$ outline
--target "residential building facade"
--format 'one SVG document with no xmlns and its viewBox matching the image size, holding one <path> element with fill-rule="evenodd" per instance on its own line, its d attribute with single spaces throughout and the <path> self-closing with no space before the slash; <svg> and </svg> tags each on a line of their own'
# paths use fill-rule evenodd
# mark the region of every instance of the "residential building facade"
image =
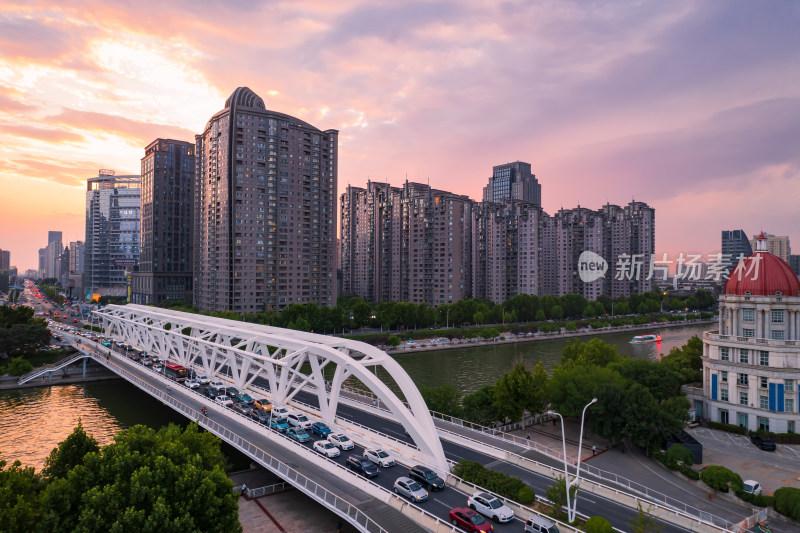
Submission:
<svg viewBox="0 0 800 533">
<path fill-rule="evenodd" d="M 86 197 L 86 231 L 84 250 L 84 283 L 86 290 L 86 299 L 91 300 L 94 295 L 121 297 L 127 297 L 128 284 L 127 275 L 138 264 L 140 247 L 140 192 L 141 178 L 137 175 L 117 175 L 111 170 L 100 170 L 98 177 L 88 178 Z"/>
<path fill-rule="evenodd" d="M 705 332 L 703 340 L 703 377 L 702 390 L 690 389 L 688 395 L 699 415 L 717 422 L 738 425 L 746 429 L 781 433 L 798 431 L 796 422 L 800 417 L 800 281 L 786 262 L 767 250 L 767 238 L 763 234 L 756 239 L 756 251 L 737 266 L 728 279 L 719 302 L 719 316 L 718 331 Z"/>
<path fill-rule="evenodd" d="M 194 223 L 193 214 L 195 174 L 195 143 L 168 139 L 156 139 L 145 148 L 145 155 L 141 161 L 142 178 L 141 199 L 141 239 L 139 267 L 131 274 L 131 302 L 139 304 L 159 304 L 167 300 L 192 302 Z"/>
<path fill-rule="evenodd" d="M 762 233 L 766 238 L 766 246 L 768 251 L 772 254 L 777 256 L 786 262 L 789 262 L 791 254 L 790 240 L 788 236 L 778 236 L 766 233 Z M 759 235 L 754 235 L 750 242 L 751 245 L 754 249 Z"/>
<path fill-rule="evenodd" d="M 513 200 L 526 202 L 534 205 L 541 206 L 541 186 L 532 171 L 529 163 L 518 161 L 493 167 L 493 172 L 488 184 L 483 190 L 483 202 L 501 203 L 505 200 Z"/>
<path fill-rule="evenodd" d="M 210 119 L 202 134 L 196 136 L 195 158 L 196 162 L 193 303 L 201 309 L 211 311 L 257 312 L 266 309 L 281 310 L 293 304 L 335 305 L 336 289 L 335 282 L 336 205 L 338 165 L 338 131 L 320 129 L 292 116 L 266 109 L 263 100 L 249 88 L 239 87 L 227 99 L 225 107 Z"/>
</svg>

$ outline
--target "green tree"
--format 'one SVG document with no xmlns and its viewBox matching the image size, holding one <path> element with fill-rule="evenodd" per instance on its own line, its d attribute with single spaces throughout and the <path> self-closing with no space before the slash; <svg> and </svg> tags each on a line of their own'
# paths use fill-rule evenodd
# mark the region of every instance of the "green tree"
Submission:
<svg viewBox="0 0 800 533">
<path fill-rule="evenodd" d="M 563 508 L 567 503 L 566 482 L 564 476 L 558 476 L 553 485 L 546 489 L 546 498 L 551 501 L 553 505 L 553 512 L 559 518 L 565 515 Z M 570 489 L 570 500 L 574 499 L 577 493 L 578 487 L 574 484 Z"/>
<path fill-rule="evenodd" d="M 638 503 L 638 515 L 630 522 L 629 526 L 632 533 L 660 533 L 663 529 L 663 525 L 658 525 L 657 521 L 653 516 L 649 514 L 649 507 L 647 512 L 644 511 L 640 503 Z"/>
<path fill-rule="evenodd" d="M 693 456 L 690 450 L 681 444 L 673 444 L 666 450 L 665 458 L 667 465 L 675 466 L 680 463 L 686 466 L 691 466 L 693 463 Z"/>
<path fill-rule="evenodd" d="M 792 487 L 781 487 L 774 492 L 774 507 L 776 511 L 795 520 L 800 520 L 800 489 Z"/>
<path fill-rule="evenodd" d="M 546 318 L 544 310 L 540 309 L 536 312 L 535 319 L 535 321 L 540 322 L 542 322 L 546 320 Z"/>
<path fill-rule="evenodd" d="M 428 409 L 441 413 L 453 416 L 460 416 L 461 410 L 459 405 L 460 395 L 457 389 L 451 385 L 442 385 L 442 386 L 431 388 L 424 387 L 420 388 L 420 393 L 425 401 Z"/>
<path fill-rule="evenodd" d="M 561 319 L 564 315 L 563 308 L 559 305 L 555 305 L 551 308 L 550 313 L 550 317 L 553 319 L 557 320 Z"/>
<path fill-rule="evenodd" d="M 513 420 L 521 419 L 525 410 L 536 405 L 538 398 L 537 383 L 533 373 L 520 362 L 516 364 L 512 370 L 500 378 L 496 383 L 494 389 L 494 405 L 501 418 L 507 417 Z"/>
<path fill-rule="evenodd" d="M 0 531 L 11 533 L 26 533 L 37 530 L 40 515 L 39 500 L 39 495 L 45 485 L 40 475 L 36 474 L 33 467 L 23 467 L 20 461 L 15 461 L 8 469 L 6 460 L 0 460 Z"/>
<path fill-rule="evenodd" d="M 99 447 L 96 440 L 91 436 L 87 434 L 83 428 L 81 419 L 79 418 L 78 425 L 68 437 L 52 450 L 49 456 L 46 460 L 42 475 L 46 478 L 52 479 L 65 477 L 74 467 L 82 463 L 85 456 L 89 453 L 99 452 Z"/>
<path fill-rule="evenodd" d="M 613 533 L 613 528 L 609 521 L 603 517 L 599 516 L 593 516 L 586 521 L 585 525 L 585 529 L 586 533 Z"/>
<path fill-rule="evenodd" d="M 554 371 L 548 386 L 550 404 L 552 408 L 565 416 L 580 416 L 585 405 L 598 395 L 602 385 L 615 386 L 624 389 L 626 385 L 625 380 L 617 373 L 609 369 L 595 366 L 576 366 L 572 368 L 557 367 Z M 591 417 L 594 418 L 594 409 L 591 409 Z M 618 404 L 616 409 L 620 409 Z"/>
<path fill-rule="evenodd" d="M 85 456 L 82 463 L 70 470 L 67 476 L 53 479 L 43 493 L 39 521 L 41 528 L 47 531 L 82 531 L 86 532 L 127 531 L 151 532 L 178 531 L 241 532 L 241 526 L 238 520 L 237 497 L 232 493 L 233 484 L 227 477 L 223 469 L 224 460 L 218 439 L 209 433 L 201 433 L 195 424 L 191 424 L 184 430 L 172 424 L 158 431 L 142 426 L 135 426 L 119 433 L 113 443 Z"/>
<path fill-rule="evenodd" d="M 494 405 L 494 385 L 487 385 L 470 394 L 465 395 L 462 401 L 462 415 L 464 419 L 482 425 L 488 425 L 500 419 L 500 417 Z"/>
<path fill-rule="evenodd" d="M 7 371 L 10 376 L 20 376 L 29 372 L 34 368 L 30 361 L 21 356 L 11 358 L 7 366 Z"/>
<path fill-rule="evenodd" d="M 668 365 L 645 359 L 627 359 L 621 359 L 609 367 L 627 379 L 639 383 L 649 390 L 658 401 L 680 394 L 681 377 Z"/>
<path fill-rule="evenodd" d="M 391 346 L 399 346 L 401 343 L 401 339 L 396 335 L 391 335 L 388 339 L 388 344 Z"/>
<path fill-rule="evenodd" d="M 567 344 L 562 351 L 562 366 L 588 366 L 592 365 L 604 367 L 614 362 L 621 361 L 622 359 L 618 352 L 616 347 L 605 342 L 596 337 L 587 342 L 583 342 L 576 340 Z"/>
<path fill-rule="evenodd" d="M 700 480 L 710 487 L 723 492 L 728 492 L 731 487 L 734 492 L 742 489 L 743 485 L 742 479 L 740 475 L 724 467 L 716 465 L 709 465 L 700 472 Z"/>
</svg>

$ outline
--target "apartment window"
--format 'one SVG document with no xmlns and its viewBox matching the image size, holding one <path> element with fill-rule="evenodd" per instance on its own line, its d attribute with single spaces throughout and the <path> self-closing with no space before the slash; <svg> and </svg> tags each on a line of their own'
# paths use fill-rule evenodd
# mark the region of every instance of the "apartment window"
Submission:
<svg viewBox="0 0 800 533">
<path fill-rule="evenodd" d="M 760 388 L 766 389 L 767 387 L 768 389 L 768 378 L 766 377 L 761 377 L 760 380 Z"/>
<path fill-rule="evenodd" d="M 728 380 L 728 372 L 726 371 L 721 371 L 721 381 L 723 382 L 727 382 Z"/>
<path fill-rule="evenodd" d="M 739 395 L 739 404 L 747 406 L 748 404 L 748 393 L 746 392 L 740 392 Z"/>
<path fill-rule="evenodd" d="M 720 397 L 721 401 L 727 402 L 729 401 L 728 390 L 727 388 L 721 388 L 720 391 Z"/>
<path fill-rule="evenodd" d="M 729 361 L 729 357 L 730 349 L 727 347 L 721 347 L 720 350 L 720 359 L 724 361 Z"/>
<path fill-rule="evenodd" d="M 749 364 L 749 353 L 747 349 L 740 349 L 740 357 L 739 362 L 745 364 Z"/>
<path fill-rule="evenodd" d="M 752 308 L 746 308 L 742 309 L 742 320 L 746 322 L 754 322 L 755 320 L 755 310 Z"/>
<path fill-rule="evenodd" d="M 748 375 L 746 374 L 740 374 L 738 375 L 737 384 L 740 385 L 748 385 L 749 383 Z"/>
<path fill-rule="evenodd" d="M 771 312 L 771 319 L 772 323 L 784 323 L 784 310 L 778 309 L 773 309 Z"/>
<path fill-rule="evenodd" d="M 751 329 L 743 329 L 742 332 L 743 336 L 746 337 L 754 337 L 755 330 Z"/>
<path fill-rule="evenodd" d="M 768 409 L 768 398 L 769 397 L 761 395 L 763 396 L 759 396 L 759 405 L 761 409 Z"/>
<path fill-rule="evenodd" d="M 757 419 L 759 430 L 765 431 L 768 432 L 770 431 L 769 419 L 765 417 L 758 417 Z"/>
<path fill-rule="evenodd" d="M 787 397 L 784 401 L 784 411 L 788 413 L 790 413 L 794 412 L 794 404 L 793 399 Z"/>
<path fill-rule="evenodd" d="M 772 331 L 771 334 L 771 338 L 774 340 L 783 340 L 784 338 L 784 332 L 779 330 L 780 331 Z"/>
<path fill-rule="evenodd" d="M 787 392 L 792 392 L 794 388 L 794 380 L 790 379 L 785 379 L 784 382 L 785 387 L 787 390 Z"/>
<path fill-rule="evenodd" d="M 727 410 L 720 410 L 719 413 L 719 422 L 724 424 L 728 424 L 729 422 L 729 414 Z"/>
<path fill-rule="evenodd" d="M 769 366 L 769 352 L 767 351 L 760 351 L 759 365 L 763 366 Z"/>
</svg>

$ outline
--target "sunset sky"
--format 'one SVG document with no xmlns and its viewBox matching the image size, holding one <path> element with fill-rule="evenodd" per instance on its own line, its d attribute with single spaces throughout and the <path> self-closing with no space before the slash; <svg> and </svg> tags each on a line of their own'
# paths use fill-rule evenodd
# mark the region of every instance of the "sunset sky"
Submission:
<svg viewBox="0 0 800 533">
<path fill-rule="evenodd" d="M 299 117 L 323 129 L 340 129 L 339 192 L 372 179 L 399 185 L 407 178 L 478 199 L 494 165 L 519 160 L 530 162 L 542 186 L 544 210 L 641 200 L 656 208 L 656 252 L 718 252 L 722 228 L 789 235 L 800 248 L 800 1 L 478 1 L 474 0 L 365 2 L 353 0 L 111 2 L 95 0 L 16 3 L 12 0 L 0 5 L 0 248 L 11 250 L 11 262 L 22 269 L 38 267 L 37 249 L 47 244 L 47 230 L 63 230 L 65 242 L 84 239 L 84 183 L 101 168 L 138 175 L 144 146 L 158 136 L 191 141 L 237 86 L 248 86 L 264 99 L 268 108 Z"/>
</svg>

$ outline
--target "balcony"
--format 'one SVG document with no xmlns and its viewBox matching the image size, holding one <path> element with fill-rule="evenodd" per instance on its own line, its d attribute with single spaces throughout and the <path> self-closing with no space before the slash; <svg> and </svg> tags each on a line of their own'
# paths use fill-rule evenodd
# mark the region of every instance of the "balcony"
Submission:
<svg viewBox="0 0 800 533">
<path fill-rule="evenodd" d="M 800 341 L 796 340 L 783 340 L 749 337 L 730 335 L 723 335 L 707 332 L 703 334 L 703 340 L 714 341 L 723 341 L 744 344 L 752 346 L 759 345 L 763 346 L 767 345 L 775 347 L 784 346 L 790 347 L 795 346 L 800 346 Z"/>
</svg>

